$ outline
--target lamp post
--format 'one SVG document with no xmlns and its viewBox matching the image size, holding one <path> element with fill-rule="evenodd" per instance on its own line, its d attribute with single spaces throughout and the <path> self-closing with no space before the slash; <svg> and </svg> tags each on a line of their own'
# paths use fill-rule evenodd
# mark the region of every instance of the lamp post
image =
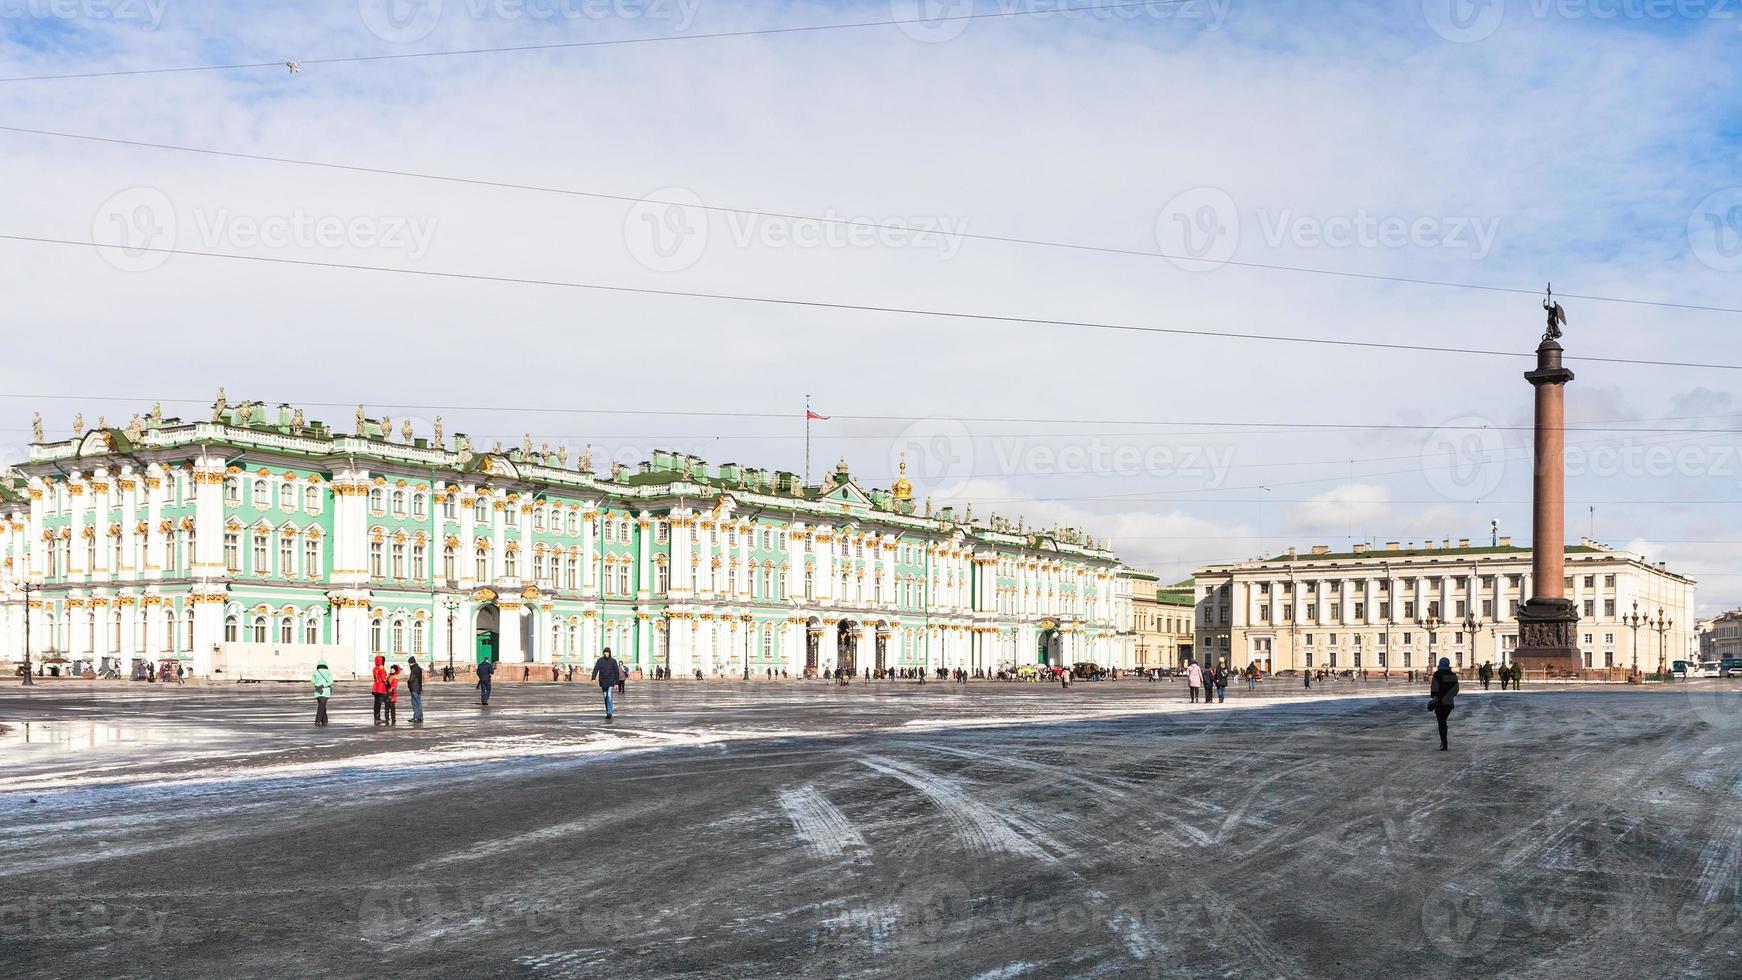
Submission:
<svg viewBox="0 0 1742 980">
<path fill-rule="evenodd" d="M 34 686 L 32 675 L 30 634 L 31 610 L 30 594 L 34 591 L 32 584 L 27 578 L 21 586 L 24 598 L 23 602 L 24 632 L 23 686 Z"/>
<path fill-rule="evenodd" d="M 1630 628 L 1632 634 L 1631 645 L 1632 666 L 1631 670 L 1636 679 L 1639 672 L 1637 641 L 1637 637 L 1639 626 L 1650 621 L 1647 617 L 1642 617 L 1638 610 L 1638 603 L 1635 599 L 1632 603 L 1632 614 L 1621 616 L 1621 621 Z"/>
<path fill-rule="evenodd" d="M 1667 680 L 1665 672 L 1665 657 L 1667 634 L 1673 627 L 1673 618 L 1666 618 L 1661 607 L 1657 611 L 1655 622 L 1648 622 L 1647 626 L 1658 633 L 1660 641 L 1659 677 Z"/>
<path fill-rule="evenodd" d="M 456 612 L 460 602 L 456 597 L 449 595 L 442 600 L 442 604 L 447 612 L 448 640 L 448 665 L 450 677 L 454 671 L 455 652 L 455 624 Z"/>
<path fill-rule="evenodd" d="M 1436 615 L 1431 615 L 1421 622 L 1423 626 L 1428 632 L 1429 638 L 1428 646 L 1429 662 L 1428 666 L 1430 670 L 1437 668 L 1436 654 L 1437 631 L 1446 625 L 1445 621 Z"/>
<path fill-rule="evenodd" d="M 1470 655 L 1470 666 L 1475 668 L 1477 659 L 1475 648 L 1474 638 L 1477 633 L 1478 623 L 1473 615 L 1467 615 L 1462 624 L 1461 639 L 1466 636 L 1468 637 L 1467 649 Z"/>
</svg>

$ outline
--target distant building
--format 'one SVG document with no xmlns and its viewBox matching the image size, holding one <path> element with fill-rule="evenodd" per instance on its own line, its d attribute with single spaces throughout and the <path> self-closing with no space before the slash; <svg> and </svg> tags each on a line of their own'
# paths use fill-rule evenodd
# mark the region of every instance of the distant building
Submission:
<svg viewBox="0 0 1742 980">
<path fill-rule="evenodd" d="M 1193 594 L 1191 581 L 1163 588 L 1153 574 L 1132 569 L 1122 569 L 1119 579 L 1119 591 L 1124 597 L 1121 607 L 1121 661 L 1114 666 L 1126 668 L 1148 668 L 1177 667 L 1190 658 L 1193 646 Z"/>
<path fill-rule="evenodd" d="M 1342 553 L 1324 546 L 1253 561 L 1204 567 L 1196 573 L 1196 633 L 1203 653 L 1241 667 L 1254 662 L 1269 670 L 1331 669 L 1426 670 L 1443 655 L 1457 667 L 1506 662 L 1517 645 L 1517 607 L 1531 595 L 1531 552 L 1501 537 L 1496 547 L 1471 546 L 1469 539 L 1417 545 L 1389 542 L 1381 550 L 1364 544 Z M 1581 616 L 1576 632 L 1586 667 L 1631 667 L 1652 673 L 1665 660 L 1685 658 L 1695 649 L 1694 581 L 1634 554 L 1613 550 L 1587 539 L 1567 549 L 1565 592 Z"/>
<path fill-rule="evenodd" d="M 589 665 L 606 645 L 632 668 L 724 675 L 784 670 L 966 667 L 1109 660 L 1117 642 L 1113 606 L 1114 555 L 1077 528 L 1040 529 L 918 503 L 904 473 L 888 491 L 863 485 L 842 462 L 808 486 L 798 476 L 660 451 L 638 465 L 595 472 L 588 452 L 570 464 L 565 450 L 474 449 L 464 436 L 419 435 L 359 412 L 349 434 L 285 406 L 230 405 L 220 397 L 209 421 L 149 417 L 33 445 L 28 459 L 0 482 L 0 662 L 22 659 L 27 611 L 32 659 L 61 659 L 130 671 L 136 660 L 178 660 L 200 676 L 243 647 L 301 650 L 361 669 L 374 656 Z"/>
<path fill-rule="evenodd" d="M 1742 657 L 1742 609 L 1725 612 L 1702 623 L 1700 635 L 1700 657 L 1703 661 Z"/>
</svg>

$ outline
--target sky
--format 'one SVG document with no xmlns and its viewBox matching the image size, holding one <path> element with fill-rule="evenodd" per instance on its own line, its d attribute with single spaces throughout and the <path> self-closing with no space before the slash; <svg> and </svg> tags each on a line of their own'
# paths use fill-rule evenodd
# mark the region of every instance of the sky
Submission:
<svg viewBox="0 0 1742 980">
<path fill-rule="evenodd" d="M 865 484 L 888 487 L 904 454 L 920 496 L 1037 525 L 1079 525 L 1170 582 L 1205 564 L 1358 541 L 1529 538 L 1529 355 L 1544 328 L 1540 293 L 1551 281 L 1568 314 L 1568 540 L 1587 535 L 1697 578 L 1702 615 L 1742 604 L 1742 160 L 1742 16 L 1727 3 L 1555 0 L 1092 4 L 1013 0 L 739 3 L 716 0 L 324 0 L 270 5 L 179 0 L 0 0 L 2 234 L 76 243 L 0 240 L 0 464 L 22 460 L 38 410 L 51 438 L 65 438 L 76 412 L 117 423 L 161 400 L 169 413 L 201 418 L 221 385 L 231 401 L 289 402 L 345 426 L 356 406 L 490 443 L 546 442 L 630 462 L 667 448 L 719 462 L 802 471 L 805 400 L 830 420 L 812 423 L 811 476 L 843 458 Z M 363 172 L 19 133 L 17 128 L 338 164 Z M 1363 341 L 1501 352 L 1449 353 L 1242 339 L 1205 333 Z M 633 39 L 633 43 L 416 58 L 376 56 Z M 27 80 L 39 76 L 256 63 L 275 67 Z M 901 25 L 727 37 L 705 35 L 891 20 Z M 256 262 L 140 251 L 135 246 L 289 260 Z M 913 315 L 889 309 L 942 311 L 1057 323 Z"/>
</svg>

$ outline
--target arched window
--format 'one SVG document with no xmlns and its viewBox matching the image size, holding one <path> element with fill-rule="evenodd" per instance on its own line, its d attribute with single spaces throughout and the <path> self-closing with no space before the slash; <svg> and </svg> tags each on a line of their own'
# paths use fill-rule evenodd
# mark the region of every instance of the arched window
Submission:
<svg viewBox="0 0 1742 980">
<path fill-rule="evenodd" d="M 167 613 L 165 621 L 165 643 L 164 648 L 165 652 L 175 652 L 177 648 L 177 621 L 176 614 L 172 610 Z"/>
<path fill-rule="evenodd" d="M 518 577 L 518 552 L 511 550 L 506 552 L 505 557 L 504 576 L 510 579 L 514 579 Z"/>
<path fill-rule="evenodd" d="M 392 632 L 392 652 L 399 653 L 406 651 L 405 636 L 405 624 L 403 620 L 396 619 L 393 623 Z"/>
<path fill-rule="evenodd" d="M 304 510 L 312 515 L 320 513 L 321 496 L 319 488 L 315 486 L 309 486 L 304 491 Z"/>
<path fill-rule="evenodd" d="M 577 655 L 583 651 L 579 651 L 577 627 L 572 624 L 567 627 L 567 645 L 570 655 Z"/>
<path fill-rule="evenodd" d="M 395 515 L 402 516 L 406 515 L 406 492 L 403 490 L 395 490 L 392 494 L 392 510 Z"/>
<path fill-rule="evenodd" d="M 378 618 L 371 619 L 370 629 L 371 651 L 378 653 L 382 652 L 383 630 L 383 625 L 382 620 Z"/>
<path fill-rule="evenodd" d="M 412 551 L 412 561 L 410 575 L 412 579 L 420 582 L 427 580 L 427 546 L 421 541 L 413 544 Z"/>
<path fill-rule="evenodd" d="M 371 511 L 378 514 L 384 512 L 384 495 L 382 490 L 378 487 L 370 489 L 368 496 L 368 503 Z"/>
<path fill-rule="evenodd" d="M 224 638 L 226 642 L 237 642 L 239 625 L 238 617 L 232 615 L 225 618 Z"/>
<path fill-rule="evenodd" d="M 118 608 L 114 613 L 112 619 L 112 644 L 111 649 L 118 651 L 123 648 L 123 614 Z"/>
<path fill-rule="evenodd" d="M 318 539 L 311 537 L 304 540 L 304 574 L 311 579 L 320 577 L 320 548 Z"/>
<path fill-rule="evenodd" d="M 279 642 L 285 644 L 290 644 L 295 642 L 294 637 L 294 629 L 293 620 L 287 616 L 281 619 L 279 633 Z"/>
<path fill-rule="evenodd" d="M 764 624 L 762 628 L 762 656 L 765 660 L 769 660 L 773 658 L 773 647 L 774 631 L 772 625 L 768 624 Z"/>
<path fill-rule="evenodd" d="M 475 502 L 474 515 L 475 523 L 486 524 L 490 523 L 490 506 L 487 498 L 480 498 Z"/>
<path fill-rule="evenodd" d="M 392 577 L 396 579 L 405 579 L 406 563 L 406 547 L 403 541 L 395 541 L 392 546 L 391 555 L 391 567 Z"/>
<path fill-rule="evenodd" d="M 192 651 L 194 647 L 194 638 L 195 618 L 190 610 L 183 619 L 184 637 L 184 644 L 181 649 L 187 651 Z"/>
<path fill-rule="evenodd" d="M 225 479 L 224 486 L 224 494 L 226 503 L 230 505 L 239 505 L 241 500 L 240 483 L 239 478 L 231 476 Z"/>
<path fill-rule="evenodd" d="M 272 494 L 270 484 L 264 479 L 256 479 L 253 486 L 253 504 L 256 510 L 267 510 L 271 505 L 271 498 Z"/>
<path fill-rule="evenodd" d="M 654 566 L 654 589 L 656 593 L 664 594 L 668 591 L 669 579 L 669 570 L 667 566 L 663 564 L 658 564 Z"/>
<path fill-rule="evenodd" d="M 443 579 L 451 581 L 457 579 L 457 570 L 455 550 L 451 545 L 445 545 L 442 553 L 443 573 Z"/>
<path fill-rule="evenodd" d="M 304 627 L 305 631 L 304 642 L 310 645 L 315 645 L 319 643 L 320 639 L 319 633 L 320 629 L 319 619 L 311 616 L 305 622 Z"/>
<path fill-rule="evenodd" d="M 411 653 L 420 654 L 424 652 L 425 632 L 425 623 L 421 620 L 414 620 L 412 626 L 412 638 Z"/>
<path fill-rule="evenodd" d="M 268 642 L 267 625 L 267 621 L 265 615 L 257 615 L 253 622 L 253 634 L 252 638 L 254 643 L 264 644 Z"/>
<path fill-rule="evenodd" d="M 371 578 L 379 579 L 384 577 L 384 545 L 382 541 L 376 540 L 370 542 L 369 549 L 369 573 Z"/>
<path fill-rule="evenodd" d="M 489 570 L 490 566 L 490 555 L 487 547 L 480 545 L 475 552 L 475 579 L 480 582 L 486 582 L 490 580 Z"/>
</svg>

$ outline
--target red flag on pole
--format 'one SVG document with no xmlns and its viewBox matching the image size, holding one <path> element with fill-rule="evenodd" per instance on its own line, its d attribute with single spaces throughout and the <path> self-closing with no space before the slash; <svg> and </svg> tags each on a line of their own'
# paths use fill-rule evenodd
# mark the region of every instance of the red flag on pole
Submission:
<svg viewBox="0 0 1742 980">
<path fill-rule="evenodd" d="M 830 417 L 818 414 L 807 408 L 806 420 L 829 420 Z"/>
</svg>

